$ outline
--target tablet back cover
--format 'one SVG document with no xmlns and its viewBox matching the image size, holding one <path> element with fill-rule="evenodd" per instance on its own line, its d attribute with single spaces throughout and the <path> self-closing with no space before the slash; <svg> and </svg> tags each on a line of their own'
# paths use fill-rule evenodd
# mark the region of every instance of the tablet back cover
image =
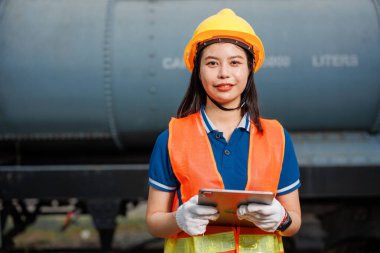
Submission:
<svg viewBox="0 0 380 253">
<path fill-rule="evenodd" d="M 237 208 L 242 204 L 246 204 L 254 202 L 257 203 L 270 204 L 274 198 L 273 193 L 269 192 L 242 191 L 234 190 L 211 189 L 201 189 L 199 192 L 198 204 L 204 205 L 213 206 L 217 207 L 220 215 L 217 221 L 210 221 L 209 225 L 226 226 L 254 227 L 254 224 L 246 220 L 239 220 L 236 214 Z"/>
</svg>

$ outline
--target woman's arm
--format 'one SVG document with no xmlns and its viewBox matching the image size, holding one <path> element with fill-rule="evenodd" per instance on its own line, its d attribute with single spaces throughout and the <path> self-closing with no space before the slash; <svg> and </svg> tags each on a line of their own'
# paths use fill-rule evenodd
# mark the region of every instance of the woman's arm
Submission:
<svg viewBox="0 0 380 253">
<path fill-rule="evenodd" d="M 149 187 L 149 192 L 147 208 L 146 215 L 146 220 L 149 232 L 154 236 L 159 237 L 166 238 L 177 233 L 181 231 L 181 230 L 177 225 L 175 216 L 175 212 L 171 212 L 172 203 L 175 192 L 166 192 L 158 190 L 152 187 Z"/>
<path fill-rule="evenodd" d="M 300 206 L 298 189 L 290 193 L 283 195 L 277 197 L 278 200 L 288 212 L 291 217 L 292 221 L 291 225 L 284 231 L 280 233 L 282 234 L 280 235 L 287 236 L 291 236 L 297 233 L 301 225 L 301 210 Z"/>
</svg>

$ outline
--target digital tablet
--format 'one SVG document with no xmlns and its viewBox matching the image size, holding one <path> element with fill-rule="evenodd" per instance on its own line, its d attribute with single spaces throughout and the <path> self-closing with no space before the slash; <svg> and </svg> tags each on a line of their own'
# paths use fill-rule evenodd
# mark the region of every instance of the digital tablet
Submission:
<svg viewBox="0 0 380 253">
<path fill-rule="evenodd" d="M 239 220 L 236 214 L 237 209 L 241 204 L 256 203 L 267 204 L 271 204 L 275 195 L 271 192 L 253 191 L 234 190 L 214 189 L 200 189 L 199 192 L 198 204 L 203 205 L 214 206 L 218 209 L 220 216 L 216 221 L 210 221 L 209 225 L 230 226 L 240 226 L 244 227 L 249 226 L 254 226 L 254 224 L 246 220 Z"/>
</svg>

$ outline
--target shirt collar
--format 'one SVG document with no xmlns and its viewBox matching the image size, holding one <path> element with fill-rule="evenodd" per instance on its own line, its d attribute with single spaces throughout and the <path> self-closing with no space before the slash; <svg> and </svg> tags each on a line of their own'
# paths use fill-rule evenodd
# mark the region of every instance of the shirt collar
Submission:
<svg viewBox="0 0 380 253">
<path fill-rule="evenodd" d="M 201 108 L 202 122 L 205 128 L 207 134 L 213 131 L 218 131 L 218 130 L 208 117 L 204 109 L 204 108 L 203 104 Z M 248 113 L 248 111 L 243 117 L 240 122 L 237 128 L 240 128 L 245 129 L 248 133 L 250 130 L 250 117 Z"/>
</svg>

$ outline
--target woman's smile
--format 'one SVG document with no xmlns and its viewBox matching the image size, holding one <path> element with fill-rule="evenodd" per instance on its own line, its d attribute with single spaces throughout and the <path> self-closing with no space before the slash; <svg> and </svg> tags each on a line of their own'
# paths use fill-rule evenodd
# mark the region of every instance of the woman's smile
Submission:
<svg viewBox="0 0 380 253">
<path fill-rule="evenodd" d="M 225 92 L 230 91 L 233 87 L 234 85 L 230 83 L 220 83 L 222 84 L 217 84 L 213 86 L 217 89 L 217 90 L 221 92 Z"/>
</svg>

